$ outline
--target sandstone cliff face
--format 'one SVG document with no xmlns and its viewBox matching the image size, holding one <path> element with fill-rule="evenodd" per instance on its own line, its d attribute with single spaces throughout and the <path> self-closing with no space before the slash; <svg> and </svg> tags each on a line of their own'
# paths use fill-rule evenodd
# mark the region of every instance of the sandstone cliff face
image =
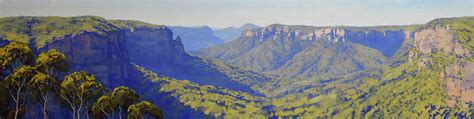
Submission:
<svg viewBox="0 0 474 119">
<path fill-rule="evenodd" d="M 172 32 L 168 28 L 164 27 L 159 27 L 157 28 L 139 28 L 124 30 L 126 38 L 126 46 L 129 52 L 130 60 L 131 62 L 136 63 L 142 66 L 157 66 L 161 65 L 160 62 L 182 61 L 188 57 L 190 57 L 185 53 L 183 45 L 179 37 L 175 40 L 172 39 Z"/>
<path fill-rule="evenodd" d="M 393 56 L 395 53 L 401 46 L 405 39 L 409 39 L 410 37 L 410 31 L 399 30 L 393 31 L 395 30 L 377 31 L 374 30 L 362 32 L 364 31 L 356 31 L 346 30 L 346 36 L 347 40 L 364 45 L 371 48 L 378 50 L 388 57 Z"/>
<path fill-rule="evenodd" d="M 324 28 L 303 26 L 297 27 L 293 27 L 278 25 L 274 25 L 269 27 L 263 28 L 259 30 L 252 30 L 244 31 L 241 38 L 246 39 L 258 39 L 259 41 L 272 40 L 282 39 L 301 40 L 307 40 L 311 41 L 318 40 L 324 40 L 336 43 L 349 41 L 361 44 L 368 47 L 378 50 L 388 57 L 392 56 L 401 46 L 404 40 L 411 37 L 411 31 L 397 30 L 389 30 L 379 31 L 375 30 L 355 31 L 349 29 L 343 28 L 330 28 L 332 27 Z"/>
<path fill-rule="evenodd" d="M 262 28 L 244 31 L 239 38 L 223 45 L 201 50 L 195 54 L 217 58 L 236 65 L 251 69 L 255 71 L 272 72 L 278 71 L 275 74 L 290 78 L 299 77 L 306 78 L 315 77 L 323 72 L 334 74 L 344 74 L 350 72 L 362 70 L 366 68 L 371 67 L 375 64 L 379 64 L 383 63 L 386 57 L 391 57 L 401 46 L 405 39 L 410 37 L 411 31 L 397 30 L 374 30 L 374 28 L 330 27 L 317 27 L 309 26 L 287 25 L 275 24 Z M 325 65 L 330 64 L 340 64 L 343 62 L 334 62 L 338 59 L 345 62 L 349 65 L 340 65 L 342 66 L 331 65 L 333 68 L 316 66 L 320 63 Z M 342 59 L 343 55 L 351 57 L 364 57 L 362 58 L 350 58 Z M 362 49 L 371 51 L 365 52 L 360 52 Z M 345 70 L 337 70 L 334 68 L 344 69 Z M 357 46 L 352 45 L 357 43 Z"/>
<path fill-rule="evenodd" d="M 417 51 L 424 53 L 431 53 L 442 52 L 447 54 L 451 54 L 454 53 L 458 56 L 466 56 L 468 51 L 464 49 L 462 45 L 458 43 L 458 41 L 454 38 L 453 34 L 450 30 L 449 26 L 436 26 L 433 28 L 428 28 L 422 29 L 414 34 L 414 46 Z"/>
<path fill-rule="evenodd" d="M 447 64 L 440 80 L 446 80 L 446 85 L 447 95 L 449 96 L 449 100 L 447 100 L 448 105 L 454 107 L 456 103 L 456 98 L 458 98 L 465 102 L 474 102 L 474 76 L 472 71 L 474 70 L 474 62 L 470 61 L 466 61 L 461 58 L 466 57 L 470 57 L 469 52 L 459 42 L 456 38 L 449 25 L 437 25 L 435 26 L 427 27 L 419 30 L 414 33 L 414 41 L 413 46 L 415 51 L 410 52 L 410 60 L 413 61 L 418 62 L 418 68 L 428 68 L 432 62 L 430 61 L 431 55 L 429 54 L 443 54 L 443 55 L 447 61 L 448 57 L 453 57 L 456 59 L 451 64 Z M 419 57 L 419 60 L 414 58 Z"/>
<path fill-rule="evenodd" d="M 205 48 L 207 48 L 215 46 L 224 44 L 224 40 L 214 35 L 214 34 L 213 30 L 209 27 L 205 26 L 199 27 L 190 27 L 174 26 L 170 26 L 172 27 L 167 27 L 174 33 L 173 38 L 175 38 L 178 36 L 180 36 L 186 51 L 193 51 Z"/>
<path fill-rule="evenodd" d="M 114 87 L 122 84 L 125 79 L 126 81 L 129 77 L 129 71 L 130 69 L 128 52 L 125 46 L 125 35 L 120 31 L 107 32 L 106 34 L 100 34 L 93 32 L 84 31 L 76 35 L 67 35 L 52 42 L 45 46 L 38 49 L 38 53 L 44 51 L 51 49 L 56 49 L 60 51 L 66 55 L 68 59 L 70 65 L 71 71 L 79 71 L 84 70 L 91 73 L 95 75 L 97 79 L 105 85 L 109 87 Z"/>
<path fill-rule="evenodd" d="M 219 64 L 210 60 L 192 56 L 186 53 L 182 44 L 179 36 L 175 39 L 172 38 L 173 34 L 169 28 L 162 26 L 164 27 L 150 28 L 139 28 L 125 29 L 126 44 L 129 54 L 131 63 L 133 63 L 146 68 L 158 74 L 183 80 L 187 80 L 201 84 L 208 85 L 212 85 L 220 87 L 224 87 L 236 90 L 251 92 L 253 92 L 248 86 L 244 86 L 245 82 L 252 81 L 248 78 L 249 72 L 246 72 L 231 68 L 225 64 Z M 244 81 L 240 78 L 246 79 Z M 257 80 L 256 78 L 251 80 Z"/>
<path fill-rule="evenodd" d="M 237 28 L 233 27 L 229 27 L 221 29 L 218 29 L 214 30 L 215 35 L 220 38 L 226 42 L 229 42 L 236 39 L 241 36 L 242 32 L 253 29 L 260 28 L 260 26 L 253 24 L 247 23 Z"/>
</svg>

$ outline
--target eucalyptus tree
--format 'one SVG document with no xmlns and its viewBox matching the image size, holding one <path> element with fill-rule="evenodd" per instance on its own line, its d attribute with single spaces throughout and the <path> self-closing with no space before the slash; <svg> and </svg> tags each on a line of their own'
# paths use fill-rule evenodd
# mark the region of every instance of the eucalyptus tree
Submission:
<svg viewBox="0 0 474 119">
<path fill-rule="evenodd" d="M 96 80 L 94 76 L 89 74 L 85 72 L 74 72 L 64 77 L 64 80 L 60 83 L 60 87 L 59 94 L 60 98 L 65 101 L 68 106 L 69 104 L 69 106 L 73 113 L 73 118 L 76 119 L 80 119 L 82 114 L 85 112 L 87 113 L 92 104 L 98 97 L 102 95 L 104 91 L 104 87 Z"/>
<path fill-rule="evenodd" d="M 54 91 L 54 89 L 56 86 L 56 80 L 52 77 L 46 74 L 42 73 L 36 73 L 29 82 L 28 85 L 29 88 L 30 86 L 30 90 L 32 93 L 32 98 L 40 104 L 43 114 L 43 118 L 46 119 L 48 118 L 47 109 L 48 105 L 48 101 L 50 94 L 51 96 L 50 92 Z"/>
<path fill-rule="evenodd" d="M 3 78 L 7 76 L 12 73 L 15 69 L 25 64 L 27 64 L 33 61 L 33 57 L 34 55 L 32 51 L 27 44 L 16 42 L 11 42 L 0 49 L 0 68 L 1 78 Z"/>
<path fill-rule="evenodd" d="M 40 53 L 36 59 L 35 63 L 35 67 L 36 67 L 38 71 L 46 74 L 55 78 L 55 79 L 59 78 L 59 77 L 61 73 L 66 71 L 67 69 L 67 60 L 66 56 L 62 53 L 55 49 L 52 49 L 45 52 Z"/>
<path fill-rule="evenodd" d="M 14 102 L 15 108 L 15 114 L 14 118 L 17 119 L 21 108 L 25 106 L 26 99 L 29 95 L 30 94 L 27 90 L 28 83 L 34 76 L 36 72 L 35 71 L 33 67 L 24 65 L 18 68 L 14 70 L 14 71 L 10 76 L 6 77 L 5 81 L 5 85 L 11 98 Z"/>
<path fill-rule="evenodd" d="M 92 108 L 95 113 L 101 113 L 110 118 L 114 118 L 115 114 L 118 113 L 119 119 L 123 118 L 124 112 L 122 111 L 126 111 L 126 109 L 131 105 L 140 102 L 140 98 L 135 92 L 135 91 L 129 88 L 124 86 L 121 86 L 116 88 L 109 94 L 101 96 L 96 102 Z"/>
<path fill-rule="evenodd" d="M 129 106 L 127 112 L 128 110 L 128 119 L 136 119 L 149 118 L 162 119 L 163 117 L 163 115 L 161 111 L 158 107 L 147 101 L 142 101 L 142 102 L 134 104 Z"/>
</svg>

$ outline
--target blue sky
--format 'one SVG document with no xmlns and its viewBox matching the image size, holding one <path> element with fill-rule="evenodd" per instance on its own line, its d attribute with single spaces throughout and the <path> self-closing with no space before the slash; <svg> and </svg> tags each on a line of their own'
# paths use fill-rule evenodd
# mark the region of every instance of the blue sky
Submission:
<svg viewBox="0 0 474 119">
<path fill-rule="evenodd" d="M 299 25 L 328 26 L 340 25 L 361 26 L 386 25 L 419 24 L 425 23 L 433 19 L 443 17 L 474 16 L 474 0 L 127 0 L 18 0 L 0 0 L 0 17 L 25 15 L 30 16 L 63 16 L 94 15 L 101 16 L 110 19 L 128 19 L 139 20 L 156 24 L 171 25 L 194 26 L 207 25 L 213 27 L 239 26 L 245 23 L 253 23 L 264 26 L 275 23 Z"/>
</svg>

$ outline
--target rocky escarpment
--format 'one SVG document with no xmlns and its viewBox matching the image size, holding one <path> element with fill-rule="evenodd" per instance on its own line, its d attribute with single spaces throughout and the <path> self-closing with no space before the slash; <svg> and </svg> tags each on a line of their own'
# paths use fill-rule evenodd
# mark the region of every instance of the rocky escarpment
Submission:
<svg viewBox="0 0 474 119">
<path fill-rule="evenodd" d="M 254 24 L 248 23 L 237 28 L 233 27 L 229 27 L 221 29 L 218 29 L 214 30 L 215 35 L 220 38 L 226 42 L 229 42 L 236 39 L 241 35 L 243 31 L 259 28 L 262 28 L 259 26 Z"/>
<path fill-rule="evenodd" d="M 235 40 L 224 45 L 206 49 L 196 52 L 196 54 L 217 58 L 233 64 L 254 70 L 266 72 L 288 78 L 320 78 L 320 76 L 340 75 L 369 68 L 384 63 L 386 57 L 391 57 L 401 46 L 401 45 L 411 33 L 409 30 L 404 30 L 404 27 L 400 27 L 388 29 L 379 28 L 375 27 L 371 28 L 343 27 L 321 27 L 275 24 L 264 28 L 249 30 L 243 32 L 239 39 Z"/>
<path fill-rule="evenodd" d="M 169 28 L 162 26 L 151 28 L 145 28 L 138 26 L 128 28 L 124 28 L 126 40 L 126 46 L 128 50 L 131 62 L 151 70 L 158 74 L 183 80 L 187 80 L 201 84 L 210 85 L 244 91 L 253 92 L 249 87 L 258 83 L 248 83 L 251 82 L 256 82 L 261 79 L 264 82 L 269 79 L 263 76 L 247 71 L 241 70 L 213 60 L 192 56 L 185 52 L 179 36 L 175 39 L 172 38 L 173 34 Z"/>
<path fill-rule="evenodd" d="M 131 62 L 136 63 L 142 66 L 156 66 L 165 65 L 160 63 L 172 62 L 176 61 L 177 62 L 181 62 L 191 57 L 185 53 L 183 45 L 181 42 L 180 38 L 175 39 L 177 40 L 172 39 L 172 32 L 168 28 L 164 27 L 157 27 L 155 28 L 142 28 L 126 29 L 124 30 L 126 38 L 126 46 L 129 52 Z"/>
<path fill-rule="evenodd" d="M 129 59 L 128 53 L 125 44 L 125 37 L 124 33 L 120 31 L 116 31 L 108 32 L 105 34 L 100 34 L 93 32 L 85 31 L 75 35 L 67 35 L 61 38 L 56 39 L 54 42 L 48 44 L 43 47 L 38 48 L 38 53 L 44 51 L 51 49 L 56 49 L 60 51 L 65 54 L 67 58 L 70 65 L 71 71 L 79 71 L 83 70 L 91 73 L 95 75 L 97 79 L 107 86 L 112 87 L 123 85 L 124 81 L 129 79 L 129 72 L 130 68 Z"/>
<path fill-rule="evenodd" d="M 459 103 L 458 99 L 464 102 L 474 103 L 474 78 L 473 74 L 474 64 L 472 57 L 467 49 L 466 50 L 465 44 L 461 43 L 463 37 L 458 37 L 460 32 L 455 32 L 454 27 L 460 27 L 450 23 L 440 22 L 441 18 L 437 20 L 433 21 L 426 27 L 418 30 L 414 33 L 414 42 L 413 46 L 414 50 L 410 53 L 410 60 L 418 63 L 418 68 L 429 69 L 434 68 L 437 59 L 438 63 L 441 55 L 443 71 L 439 80 L 442 80 L 446 82 L 445 86 L 449 100 L 446 101 L 452 107 Z M 463 32 L 472 32 L 467 29 Z M 436 22 L 440 23 L 433 24 Z"/>
<path fill-rule="evenodd" d="M 371 48 L 376 49 L 381 52 L 386 56 L 389 57 L 393 56 L 396 51 L 400 48 L 404 40 L 411 37 L 410 36 L 411 32 L 410 31 L 398 30 L 394 30 L 378 31 L 374 30 L 366 31 L 358 31 L 344 30 L 346 31 L 345 36 L 348 40 L 353 42 L 358 43 Z"/>
<path fill-rule="evenodd" d="M 51 49 L 57 49 L 65 54 L 69 63 L 70 71 L 80 71 L 85 70 L 95 75 L 97 79 L 107 86 L 112 87 L 122 84 L 125 80 L 129 79 L 129 58 L 125 44 L 125 35 L 120 29 L 103 18 L 99 17 L 91 16 L 65 17 L 12 17 L 0 18 L 0 37 L 5 40 L 18 42 L 28 43 L 33 50 L 37 53 Z"/>
<path fill-rule="evenodd" d="M 360 27 L 320 27 L 298 26 L 290 26 L 275 25 L 259 30 L 250 31 L 246 31 L 241 35 L 244 37 L 253 37 L 257 36 L 260 41 L 267 39 L 269 37 L 274 40 L 278 38 L 284 38 L 306 40 L 326 40 L 337 43 L 338 42 L 352 41 L 352 42 L 361 44 L 368 47 L 378 50 L 388 57 L 392 56 L 400 47 L 404 40 L 412 36 L 411 30 L 404 30 L 402 26 L 399 30 L 384 30 L 376 29 L 377 27 L 368 28 Z"/>
<path fill-rule="evenodd" d="M 192 51 L 215 46 L 224 44 L 224 41 L 218 37 L 215 36 L 213 30 L 210 28 L 206 26 L 198 27 L 191 27 L 173 26 L 169 26 L 171 27 L 167 27 L 173 32 L 174 36 L 173 35 L 174 38 L 178 36 L 180 36 L 186 51 Z"/>
</svg>

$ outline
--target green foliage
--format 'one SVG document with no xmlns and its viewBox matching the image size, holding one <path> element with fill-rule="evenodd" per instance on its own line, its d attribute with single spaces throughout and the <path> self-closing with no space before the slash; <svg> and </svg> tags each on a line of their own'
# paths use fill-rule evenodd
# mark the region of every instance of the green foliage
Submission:
<svg viewBox="0 0 474 119">
<path fill-rule="evenodd" d="M 29 81 L 32 79 L 36 72 L 35 71 L 33 67 L 29 66 L 22 66 L 14 70 L 14 72 L 9 76 L 5 78 L 5 81 L 8 85 L 8 89 L 21 92 L 24 88 L 25 89 Z"/>
<path fill-rule="evenodd" d="M 0 60 L 2 64 L 2 69 L 0 73 L 8 76 L 2 85 L 6 86 L 5 91 L 9 91 L 10 96 L 15 104 L 15 117 L 19 117 L 19 109 L 26 107 L 24 103 L 28 100 L 32 102 L 36 102 L 41 105 L 43 113 L 44 118 L 47 118 L 47 107 L 50 93 L 56 86 L 56 80 L 49 75 L 41 72 L 41 70 L 38 70 L 37 66 L 29 66 L 32 62 L 34 60 L 32 50 L 26 44 L 15 42 L 11 42 L 5 46 L 0 49 L 0 53 L 1 57 Z M 63 55 L 62 53 L 56 52 L 57 55 Z M 25 97 L 30 97 L 31 96 L 32 98 L 25 99 Z M 9 71 L 13 69 L 13 72 Z"/>
<path fill-rule="evenodd" d="M 161 25 L 157 25 L 143 22 L 134 20 L 108 20 L 117 26 L 123 29 L 127 29 L 140 28 L 163 28 L 166 26 Z"/>
<path fill-rule="evenodd" d="M 135 95 L 135 91 L 129 88 L 124 86 L 121 86 L 116 88 L 111 92 L 98 98 L 96 102 L 94 104 L 92 108 L 93 113 L 99 116 L 103 116 L 104 115 L 108 117 L 109 118 L 115 118 L 116 113 L 118 113 L 120 119 L 125 114 L 123 111 L 127 112 L 128 117 L 131 118 L 141 118 L 143 114 L 144 115 L 149 115 L 153 116 L 157 118 L 163 118 L 163 115 L 160 110 L 154 105 L 146 101 L 144 101 L 140 102 L 140 98 L 136 93 Z"/>
<path fill-rule="evenodd" d="M 5 18 L 0 18 L 0 38 L 11 40 L 14 40 L 18 42 L 27 43 L 30 38 L 28 34 L 29 29 L 28 25 L 32 19 L 31 17 L 3 17 Z"/>
<path fill-rule="evenodd" d="M 16 42 L 12 42 L 1 48 L 0 49 L 0 56 L 1 69 L 3 70 L 7 68 L 15 69 L 16 68 L 21 65 L 26 64 L 32 61 L 33 59 L 33 53 L 31 49 L 29 48 L 27 44 Z"/>
<path fill-rule="evenodd" d="M 104 34 L 110 31 L 119 30 L 119 28 L 114 25 L 103 18 L 94 16 L 81 16 L 77 17 L 10 17 L 0 18 L 0 36 L 7 40 L 20 42 L 27 43 L 31 43 L 30 40 L 33 39 L 33 43 L 36 44 L 36 47 L 42 47 L 49 43 L 53 42 L 59 38 L 64 37 L 67 35 L 75 35 L 85 31 L 98 33 L 99 34 Z"/>
<path fill-rule="evenodd" d="M 441 53 L 432 54 L 432 57 L 427 61 L 431 62 L 428 68 L 418 68 L 414 61 L 403 63 L 396 67 L 383 67 L 379 69 L 368 70 L 352 76 L 346 76 L 346 78 L 337 79 L 336 81 L 327 83 L 319 88 L 308 88 L 304 92 L 313 90 L 326 92 L 328 93 L 319 93 L 312 98 L 312 93 L 301 93 L 271 99 L 276 110 L 272 116 L 285 117 L 299 116 L 305 118 L 346 118 L 350 117 L 359 118 L 431 118 L 435 117 L 442 118 L 446 117 L 457 118 L 462 118 L 469 117 L 470 113 L 464 108 L 458 108 L 448 107 L 446 103 L 447 97 L 445 90 L 445 82 L 443 73 L 446 67 L 454 63 L 449 56 L 446 56 Z"/>
<path fill-rule="evenodd" d="M 468 50 L 471 54 L 474 53 L 474 17 L 470 16 L 466 16 L 468 17 L 448 18 L 442 18 L 434 20 L 428 23 L 425 27 L 435 27 L 440 25 L 445 26 L 449 26 L 449 27 L 453 32 L 455 36 L 455 37 L 459 42 L 461 44 Z"/>
<path fill-rule="evenodd" d="M 62 53 L 55 49 L 51 49 L 53 50 L 48 50 L 50 51 L 40 53 L 36 59 L 36 61 L 35 65 L 38 71 L 45 73 L 49 75 L 54 76 L 58 75 L 59 72 L 63 72 L 67 70 L 67 61 L 66 56 Z"/>
<path fill-rule="evenodd" d="M 36 96 L 33 97 L 44 98 L 43 100 L 47 100 L 47 97 L 43 97 L 43 96 L 47 96 L 47 93 L 53 90 L 55 87 L 56 80 L 52 77 L 46 74 L 42 73 L 36 73 L 28 83 L 31 88 L 31 89 Z"/>
<path fill-rule="evenodd" d="M 8 90 L 11 97 L 14 102 L 15 107 L 15 118 L 19 117 L 20 110 L 25 104 L 27 99 L 30 94 L 27 90 L 27 85 L 30 80 L 31 80 L 35 73 L 34 68 L 30 66 L 22 66 L 20 67 L 15 69 L 13 73 L 9 76 L 5 78 L 6 88 Z"/>
<path fill-rule="evenodd" d="M 82 114 L 89 111 L 93 102 L 97 102 L 93 106 L 91 111 L 97 114 L 105 113 L 110 118 L 114 118 L 113 110 L 118 109 L 120 119 L 123 115 L 122 110 L 126 110 L 131 105 L 139 102 L 140 98 L 133 90 L 123 86 L 115 88 L 114 91 L 106 95 L 102 95 L 105 89 L 93 76 L 85 72 L 74 72 L 64 77 L 60 85 L 56 85 L 60 82 L 55 79 L 59 78 L 61 73 L 67 70 L 67 60 L 65 55 L 54 49 L 41 53 L 37 58 L 34 66 L 30 66 L 34 62 L 32 51 L 27 45 L 22 43 L 12 42 L 1 48 L 0 47 L 1 65 L 14 71 L 5 73 L 4 70 L 0 70 L 2 74 L 8 75 L 5 79 L 0 80 L 0 94 L 4 94 L 0 99 L 2 101 L 0 111 L 2 117 L 11 110 L 10 103 L 14 105 L 15 113 L 14 118 L 20 117 L 20 114 L 24 113 L 26 108 L 31 108 L 32 104 L 26 102 L 32 102 L 40 104 L 44 119 L 48 119 L 48 101 L 55 97 L 49 97 L 55 93 L 62 99 L 64 105 L 68 106 L 73 112 L 73 118 L 80 118 Z M 145 103 L 144 106 L 147 112 L 157 117 L 162 117 L 161 111 L 155 106 L 149 103 Z M 112 113 L 107 113 L 111 111 Z"/>
<path fill-rule="evenodd" d="M 114 118 L 115 109 L 117 106 L 116 102 L 115 104 L 114 102 L 110 96 L 111 95 L 104 95 L 100 97 L 99 97 L 92 107 L 92 111 L 95 115 L 102 116 L 103 116 L 103 114 L 109 118 Z"/>
<path fill-rule="evenodd" d="M 264 118 L 264 112 L 261 108 L 264 106 L 262 97 L 253 96 L 247 93 L 221 88 L 217 88 L 213 86 L 207 85 L 201 85 L 184 80 L 171 79 L 167 77 L 160 77 L 156 74 L 145 69 L 137 66 L 136 67 L 145 77 L 158 84 L 160 93 L 167 94 L 177 98 L 183 104 L 192 108 L 203 112 L 207 115 L 211 115 L 215 117 L 236 118 Z"/>
<path fill-rule="evenodd" d="M 161 111 L 161 110 L 151 103 L 147 101 L 143 101 L 129 106 L 127 112 L 128 110 L 129 115 L 128 116 L 129 119 L 141 119 L 145 117 L 149 117 L 148 118 L 152 117 L 156 119 L 163 119 L 163 115 Z"/>
<path fill-rule="evenodd" d="M 139 96 L 135 94 L 135 92 L 131 89 L 127 88 L 129 87 L 120 86 L 120 87 L 115 88 L 111 95 L 111 99 L 113 100 L 114 105 L 118 106 L 114 108 L 118 108 L 120 117 L 121 117 L 122 113 L 123 115 L 122 110 L 123 110 L 127 109 L 129 106 L 135 103 L 138 103 L 139 101 Z"/>
<path fill-rule="evenodd" d="M 47 111 L 48 103 L 50 92 L 52 92 L 57 87 L 56 84 L 56 80 L 52 77 L 46 74 L 37 72 L 33 77 L 28 83 L 28 86 L 31 93 L 32 91 L 32 94 L 33 100 L 37 102 L 41 105 L 43 113 L 44 118 L 47 119 L 48 117 Z"/>
<path fill-rule="evenodd" d="M 85 72 L 74 72 L 64 77 L 64 79 L 61 83 L 60 85 L 59 96 L 63 99 L 73 112 L 73 118 L 80 118 L 83 113 L 88 110 L 94 101 L 101 96 L 104 90 L 104 87 L 96 80 L 94 76 L 89 74 Z"/>
<path fill-rule="evenodd" d="M 452 23 L 451 28 L 454 32 L 456 39 L 458 39 L 459 42 L 464 45 L 465 48 L 472 54 L 474 54 L 474 17 L 468 17 L 468 18 L 457 20 L 457 22 Z"/>
<path fill-rule="evenodd" d="M 121 86 L 116 88 L 115 88 L 111 95 L 112 99 L 118 104 L 119 108 L 126 108 L 132 104 L 139 102 L 139 97 L 133 90 L 128 88 L 128 87 Z"/>
</svg>

